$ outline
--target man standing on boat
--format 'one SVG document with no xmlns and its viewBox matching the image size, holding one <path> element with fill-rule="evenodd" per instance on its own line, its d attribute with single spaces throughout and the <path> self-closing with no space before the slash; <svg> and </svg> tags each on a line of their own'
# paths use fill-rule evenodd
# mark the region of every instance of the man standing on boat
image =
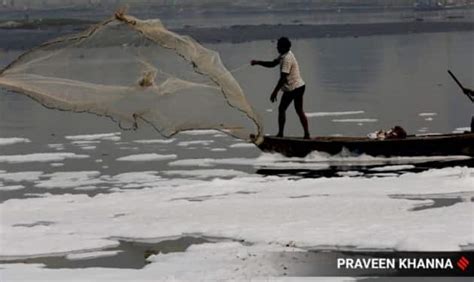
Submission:
<svg viewBox="0 0 474 282">
<path fill-rule="evenodd" d="M 270 97 L 271 103 L 277 101 L 277 96 L 280 90 L 284 91 L 279 106 L 278 119 L 279 129 L 277 137 L 283 137 L 284 133 L 284 128 L 286 120 L 286 110 L 293 100 L 294 102 L 294 106 L 304 130 L 304 138 L 309 140 L 310 136 L 308 128 L 308 121 L 303 109 L 303 97 L 305 90 L 305 83 L 301 77 L 298 63 L 294 55 L 291 51 L 291 41 L 285 37 L 281 37 L 277 43 L 277 49 L 280 55 L 279 57 L 272 61 L 264 61 L 252 60 L 250 65 L 260 65 L 264 67 L 271 68 L 280 65 L 280 78 Z"/>
</svg>

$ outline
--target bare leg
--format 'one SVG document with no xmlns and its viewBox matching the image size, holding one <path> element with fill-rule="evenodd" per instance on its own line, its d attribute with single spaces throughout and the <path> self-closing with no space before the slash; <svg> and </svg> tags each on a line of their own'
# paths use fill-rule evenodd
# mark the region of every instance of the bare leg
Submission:
<svg viewBox="0 0 474 282">
<path fill-rule="evenodd" d="M 295 98 L 294 104 L 296 112 L 299 118 L 304 130 L 304 138 L 309 140 L 310 136 L 310 135 L 308 127 L 308 121 L 303 109 L 303 98 L 304 90 L 303 88 L 302 93 L 294 93 L 297 94 Z"/>
<path fill-rule="evenodd" d="M 286 120 L 286 111 L 288 107 L 293 99 L 291 94 L 293 93 L 284 92 L 281 99 L 279 107 L 278 118 L 279 131 L 278 132 L 277 137 L 283 137 L 284 133 L 284 128 Z"/>
</svg>

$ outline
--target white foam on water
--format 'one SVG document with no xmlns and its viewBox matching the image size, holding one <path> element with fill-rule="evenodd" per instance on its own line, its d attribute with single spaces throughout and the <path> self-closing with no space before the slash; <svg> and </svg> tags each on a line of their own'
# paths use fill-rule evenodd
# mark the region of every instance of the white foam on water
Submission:
<svg viewBox="0 0 474 282">
<path fill-rule="evenodd" d="M 13 163 L 18 163 L 41 162 L 52 162 L 63 161 L 67 159 L 84 159 L 90 157 L 87 155 L 82 155 L 73 153 L 69 153 L 63 152 L 65 153 L 38 153 L 19 155 L 0 155 L 0 162 Z"/>
<path fill-rule="evenodd" d="M 122 252 L 122 251 L 117 250 L 115 251 L 100 251 L 94 252 L 80 253 L 68 254 L 65 259 L 72 260 L 87 260 L 97 258 L 109 257 L 114 256 Z"/>
<path fill-rule="evenodd" d="M 51 193 L 25 193 L 24 195 L 28 197 L 36 197 L 43 198 L 48 197 L 52 195 Z"/>
<path fill-rule="evenodd" d="M 135 150 L 139 150 L 139 148 L 137 147 L 119 147 L 120 150 L 133 150 L 131 151 Z"/>
<path fill-rule="evenodd" d="M 42 175 L 40 180 L 34 180 L 35 187 L 49 189 L 57 188 L 81 190 L 83 191 L 101 189 L 108 189 L 113 186 L 125 189 L 135 188 L 143 188 L 156 185 L 160 181 L 164 181 L 163 177 L 157 176 L 158 172 L 153 171 L 130 172 L 118 174 L 113 176 L 107 175 L 103 175 L 98 171 L 70 171 L 68 172 L 58 172 Z M 171 184 L 171 180 L 168 184 Z"/>
<path fill-rule="evenodd" d="M 356 171 L 340 171 L 336 173 L 338 174 L 336 175 L 342 176 L 353 177 L 358 176 L 362 176 L 363 174 L 362 172 Z"/>
<path fill-rule="evenodd" d="M 0 138 L 0 146 L 7 145 L 11 145 L 21 143 L 30 143 L 31 141 L 30 139 L 26 138 L 14 137 L 10 137 L 12 138 Z"/>
<path fill-rule="evenodd" d="M 464 167 L 447 167 L 449 168 L 438 169 L 434 169 L 426 171 L 421 172 L 416 174 L 407 174 L 403 176 L 406 177 L 410 177 L 414 175 L 416 175 L 422 177 L 452 177 L 469 178 L 474 175 L 472 175 L 472 171 L 470 168 Z"/>
<path fill-rule="evenodd" d="M 256 145 L 252 143 L 237 143 L 230 145 L 229 148 L 256 148 Z"/>
<path fill-rule="evenodd" d="M 399 175 L 395 173 L 384 173 L 380 172 L 382 173 L 377 173 L 371 174 L 372 176 L 381 177 L 396 177 Z"/>
<path fill-rule="evenodd" d="M 71 144 L 82 146 L 83 145 L 87 146 L 93 144 L 98 144 L 102 141 L 92 140 L 79 140 L 75 141 L 72 141 Z"/>
<path fill-rule="evenodd" d="M 147 161 L 160 161 L 176 159 L 178 155 L 174 154 L 167 154 L 165 155 L 161 154 L 152 153 L 148 154 L 136 154 L 118 158 L 117 161 L 130 161 L 134 162 Z"/>
<path fill-rule="evenodd" d="M 456 128 L 456 129 L 451 132 L 453 133 L 458 133 L 471 132 L 471 128 L 469 127 L 459 127 L 461 128 Z"/>
<path fill-rule="evenodd" d="M 319 163 L 317 162 L 322 162 L 330 164 L 351 165 L 368 165 L 391 164 L 412 164 L 435 161 L 443 161 L 466 160 L 472 158 L 469 156 L 428 156 L 406 157 L 386 157 L 380 156 L 376 157 L 364 154 L 360 155 L 354 154 L 344 149 L 343 151 L 333 156 L 323 152 L 314 151 L 304 158 L 299 160 L 311 163 L 312 162 Z M 262 154 L 266 158 L 278 160 L 283 159 L 289 159 L 277 154 Z M 296 160 L 299 158 L 290 158 Z"/>
<path fill-rule="evenodd" d="M 189 177 L 189 176 L 201 178 L 216 177 L 231 177 L 244 176 L 249 175 L 246 173 L 241 171 L 230 169 L 200 169 L 198 170 L 177 170 L 163 171 L 162 173 L 166 175 L 175 176 L 180 176 Z"/>
<path fill-rule="evenodd" d="M 206 135 L 223 134 L 220 131 L 216 130 L 189 130 L 187 131 L 183 131 L 179 133 L 182 134 L 195 136 L 202 135 Z"/>
<path fill-rule="evenodd" d="M 326 164 L 322 163 L 314 163 L 302 162 L 298 160 L 294 161 L 289 160 L 281 161 L 274 161 L 273 159 L 257 158 L 227 158 L 221 159 L 203 158 L 198 159 L 185 159 L 174 161 L 167 164 L 172 167 L 178 166 L 182 166 L 211 167 L 218 165 L 226 165 L 245 166 L 275 168 L 308 168 L 316 170 L 317 169 L 324 169 L 330 167 Z"/>
<path fill-rule="evenodd" d="M 375 157 L 367 155 L 356 155 L 347 151 L 343 151 L 333 156 L 323 152 L 314 151 L 304 158 L 290 158 L 274 153 L 262 153 L 258 158 L 209 158 L 181 159 L 167 163 L 171 167 L 180 166 L 212 167 L 218 165 L 233 165 L 259 167 L 294 168 L 321 169 L 327 168 L 332 165 L 357 166 L 393 164 L 413 164 L 434 161 L 447 161 L 472 159 L 468 156 L 442 156 L 398 157 Z"/>
<path fill-rule="evenodd" d="M 23 24 L 19 22 L 15 21 L 8 21 L 0 23 L 0 28 L 13 28 L 22 26 Z"/>
<path fill-rule="evenodd" d="M 191 185 L 205 182 L 200 180 L 186 179 L 173 177 L 169 179 L 164 178 L 156 171 L 144 171 L 140 172 L 132 172 L 122 173 L 111 177 L 107 176 L 100 177 L 107 181 L 115 186 L 114 191 L 121 191 L 124 189 L 146 189 L 151 188 L 151 189 L 163 187 L 178 187 L 182 185 Z"/>
<path fill-rule="evenodd" d="M 85 195 L 44 195 L 40 198 L 13 199 L 0 203 L 0 234 L 2 241 L 0 256 L 2 260 L 65 254 L 67 259 L 89 259 L 117 254 L 103 249 L 119 244 L 115 237 L 157 242 L 190 234 L 245 240 L 249 245 L 233 242 L 208 243 L 189 247 L 185 252 L 153 255 L 146 260 L 150 263 L 141 270 L 100 268 L 68 269 L 49 269 L 40 264 L 2 264 L 2 277 L 6 281 L 43 279 L 64 281 L 76 276 L 86 280 L 134 281 L 149 280 L 222 280 L 282 276 L 284 270 L 274 265 L 275 257 L 282 252 L 291 252 L 311 249 L 352 246 L 363 249 L 392 249 L 406 251 L 458 251 L 464 246 L 474 243 L 471 227 L 473 203 L 470 199 L 474 194 L 474 168 L 453 167 L 429 170 L 421 173 L 406 173 L 396 177 L 364 178 L 348 172 L 344 178 L 295 179 L 280 177 L 258 177 L 250 175 L 239 175 L 231 179 L 215 179 L 208 181 L 184 179 L 162 179 L 157 171 L 130 172 L 112 176 L 99 175 L 95 172 L 81 172 L 85 181 L 94 177 L 116 185 L 118 193 L 102 194 L 92 197 Z M 413 211 L 413 208 L 432 203 L 433 194 L 442 199 L 446 195 L 462 195 L 467 200 L 450 206 Z M 232 174 L 233 170 L 205 170 L 194 171 L 195 175 Z M 18 226 L 42 221 L 55 222 L 47 226 Z M 192 176 L 192 171 L 171 171 L 169 175 Z M 150 187 L 147 189 L 133 190 L 133 185 Z M 96 185 L 82 186 L 85 190 Z M 263 156 L 272 160 L 276 156 Z M 116 214 L 127 214 L 117 218 Z"/>
<path fill-rule="evenodd" d="M 99 140 L 116 141 L 121 141 L 121 136 L 120 138 L 121 133 L 119 132 L 115 132 L 113 133 L 90 134 L 82 135 L 65 136 L 65 138 L 69 140 L 80 141 L 95 141 Z"/>
<path fill-rule="evenodd" d="M 321 168 L 325 168 L 329 167 L 324 163 L 306 162 L 304 158 L 288 158 L 278 154 L 262 153 L 259 157 L 255 158 L 208 158 L 186 159 L 182 159 L 178 160 L 168 163 L 169 166 L 187 166 L 210 167 L 218 165 L 229 165 L 246 166 L 259 167 L 263 166 L 270 167 L 295 168 L 311 168 L 316 169 Z"/>
<path fill-rule="evenodd" d="M 161 176 L 156 175 L 159 173 L 156 171 L 142 171 L 140 172 L 131 172 L 123 173 L 116 175 L 112 177 L 112 181 L 115 183 L 122 184 L 145 184 L 149 183 L 151 184 L 158 181 L 162 180 Z"/>
<path fill-rule="evenodd" d="M 0 184 L 0 191 L 13 191 L 25 189 L 26 187 L 22 185 L 3 185 L 1 182 Z"/>
<path fill-rule="evenodd" d="M 106 182 L 98 177 L 102 174 L 98 171 L 74 171 L 72 172 L 55 172 L 50 174 L 46 174 L 42 175 L 42 178 L 47 178 L 47 180 L 36 181 L 35 187 L 42 188 L 50 189 L 55 188 L 63 188 L 61 189 L 74 188 L 84 186 L 97 185 Z"/>
<path fill-rule="evenodd" d="M 228 150 L 225 148 L 213 148 L 211 149 L 210 150 L 210 151 L 217 152 L 224 152 Z"/>
<path fill-rule="evenodd" d="M 170 139 L 154 139 L 138 140 L 134 140 L 133 142 L 141 144 L 168 144 L 172 143 L 177 139 L 172 138 Z"/>
<path fill-rule="evenodd" d="M 437 116 L 437 113 L 420 113 L 419 116 L 422 117 L 428 117 Z"/>
<path fill-rule="evenodd" d="M 433 118 L 429 117 L 424 119 L 426 120 L 424 121 L 433 121 Z"/>
<path fill-rule="evenodd" d="M 115 176 L 109 179 L 122 187 L 125 183 L 146 182 L 150 189 L 132 190 L 123 190 L 119 193 L 101 194 L 91 198 L 86 195 L 50 195 L 42 198 L 12 199 L 0 204 L 2 215 L 0 234 L 4 243 L 0 251 L 1 258 L 34 256 L 102 248 L 106 245 L 117 242 L 108 238 L 167 238 L 184 234 L 203 234 L 209 236 L 243 239 L 249 242 L 283 245 L 293 242 L 296 247 L 313 248 L 319 246 L 356 246 L 362 248 L 379 248 L 418 251 L 458 251 L 462 246 L 474 243 L 470 225 L 465 223 L 471 221 L 473 202 L 462 202 L 451 206 L 415 211 L 411 210 L 416 206 L 427 203 L 427 200 L 411 200 L 390 197 L 397 194 L 422 196 L 435 194 L 474 193 L 474 168 L 455 167 L 447 169 L 431 170 L 421 173 L 407 173 L 397 177 L 373 178 L 346 177 L 293 180 L 289 178 L 244 176 L 230 179 L 215 179 L 208 181 L 174 179 L 158 181 L 156 172 L 140 172 Z M 50 226 L 20 227 L 14 225 L 40 221 L 48 221 L 56 223 Z M 126 217 L 112 218 L 117 213 L 126 213 Z"/>
<path fill-rule="evenodd" d="M 50 148 L 55 149 L 64 149 L 64 144 L 58 143 L 56 144 L 50 144 L 46 145 Z"/>
<path fill-rule="evenodd" d="M 0 172 L 0 179 L 4 181 L 15 182 L 29 181 L 30 182 L 38 180 L 43 173 L 44 172 L 38 171 L 23 171 L 21 172 Z"/>
<path fill-rule="evenodd" d="M 371 123 L 378 122 L 378 119 L 362 118 L 364 119 L 333 119 L 332 122 L 341 123 Z"/>
<path fill-rule="evenodd" d="M 193 145 L 197 145 L 208 146 L 215 142 L 213 141 L 215 140 L 195 140 L 191 141 L 184 141 L 180 142 L 177 144 L 178 146 L 187 147 Z"/>
<path fill-rule="evenodd" d="M 459 131 L 470 131 L 471 128 L 469 127 L 459 127 L 461 128 L 457 128 L 454 130 Z"/>
<path fill-rule="evenodd" d="M 366 112 L 364 111 L 343 111 L 341 112 L 316 112 L 306 113 L 306 115 L 308 118 L 317 117 L 336 116 L 354 115 L 363 114 Z"/>
</svg>

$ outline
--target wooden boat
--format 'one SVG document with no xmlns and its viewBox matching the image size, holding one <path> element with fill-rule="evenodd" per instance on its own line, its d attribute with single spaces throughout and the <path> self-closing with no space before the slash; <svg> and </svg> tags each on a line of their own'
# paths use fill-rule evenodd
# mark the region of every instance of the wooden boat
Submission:
<svg viewBox="0 0 474 282">
<path fill-rule="evenodd" d="M 326 152 L 332 155 L 339 153 L 345 149 L 355 154 L 365 154 L 373 156 L 436 156 L 461 155 L 474 156 L 474 133 L 461 133 L 459 134 L 427 135 L 410 135 L 406 138 L 402 139 L 395 139 L 375 140 L 364 137 L 316 137 L 311 139 L 295 138 L 283 138 L 266 136 L 263 141 L 258 147 L 265 152 L 277 152 L 289 157 L 303 157 L 314 151 Z"/>
</svg>

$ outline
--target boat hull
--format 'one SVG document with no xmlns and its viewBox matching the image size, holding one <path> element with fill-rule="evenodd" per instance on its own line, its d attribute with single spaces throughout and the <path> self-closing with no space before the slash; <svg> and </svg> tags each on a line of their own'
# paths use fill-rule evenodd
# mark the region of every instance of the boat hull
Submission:
<svg viewBox="0 0 474 282">
<path fill-rule="evenodd" d="M 332 155 L 337 154 L 344 150 L 347 150 L 355 154 L 365 154 L 373 156 L 436 156 L 461 155 L 474 156 L 474 133 L 465 133 L 461 134 L 430 135 L 418 136 L 409 136 L 404 139 L 373 140 L 368 138 L 358 137 L 316 137 L 311 139 L 291 138 L 265 137 L 263 142 L 258 147 L 265 152 L 277 152 L 289 157 L 303 157 L 314 151 L 326 152 Z"/>
</svg>

